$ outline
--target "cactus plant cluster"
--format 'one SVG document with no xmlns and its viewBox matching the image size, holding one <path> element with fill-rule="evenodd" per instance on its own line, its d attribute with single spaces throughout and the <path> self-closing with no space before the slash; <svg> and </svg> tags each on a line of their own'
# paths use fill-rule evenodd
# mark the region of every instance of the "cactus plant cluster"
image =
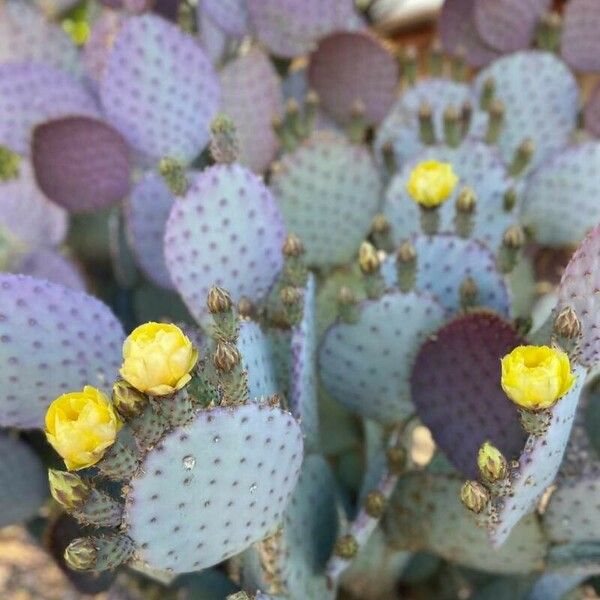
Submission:
<svg viewBox="0 0 600 600">
<path fill-rule="evenodd" d="M 600 7 L 592 0 L 569 0 L 561 16 L 544 0 L 446 0 L 440 14 L 437 38 L 425 49 L 382 38 L 371 25 L 371 9 L 351 0 L 129 0 L 0 2 L 0 526 L 27 523 L 75 589 L 112 598 L 269 599 L 519 598 L 524 600 L 574 598 L 600 585 L 599 453 L 600 245 L 600 92 L 588 84 L 589 72 L 600 71 Z"/>
</svg>

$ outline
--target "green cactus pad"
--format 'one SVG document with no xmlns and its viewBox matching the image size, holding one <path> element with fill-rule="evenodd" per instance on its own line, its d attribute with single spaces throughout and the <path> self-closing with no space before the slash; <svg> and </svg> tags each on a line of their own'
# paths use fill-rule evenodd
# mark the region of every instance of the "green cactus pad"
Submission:
<svg viewBox="0 0 600 600">
<path fill-rule="evenodd" d="M 460 503 L 459 494 L 462 481 L 454 476 L 434 475 L 423 472 L 410 474 L 402 478 L 390 505 L 385 523 L 389 541 L 393 547 L 414 550 L 427 550 L 453 562 L 483 571 L 508 574 L 528 573 L 541 568 L 546 551 L 546 544 L 540 526 L 533 515 L 529 515 L 521 521 L 501 548 L 491 548 L 485 532 L 475 521 L 472 514 Z"/>
<path fill-rule="evenodd" d="M 494 501 L 496 515 L 493 522 L 488 523 L 488 530 L 491 541 L 495 548 L 502 546 L 520 519 L 534 510 L 536 504 L 548 486 L 552 484 L 558 472 L 569 438 L 581 391 L 584 383 L 586 370 L 577 364 L 573 370 L 577 378 L 571 389 L 552 409 L 552 420 L 546 433 L 540 436 L 530 436 L 517 460 L 519 464 L 518 468 L 511 472 L 511 492 L 509 496 L 498 498 Z"/>
<path fill-rule="evenodd" d="M 597 291 L 600 287 L 600 225 L 597 225 L 588 235 L 572 257 L 563 274 L 559 288 L 558 310 L 569 305 L 574 309 L 581 323 L 582 334 L 579 343 L 580 360 L 584 364 L 592 366 L 600 362 L 600 338 L 598 334 L 600 327 L 600 295 Z"/>
<path fill-rule="evenodd" d="M 600 221 L 600 205 L 597 200 L 600 195 L 600 173 L 597 166 L 600 162 L 600 142 L 589 142 L 568 149 L 554 156 L 546 162 L 528 179 L 523 196 L 522 223 L 531 228 L 538 243 L 555 246 L 579 243 L 591 225 Z"/>
<path fill-rule="evenodd" d="M 467 186 L 473 189 L 477 200 L 471 237 L 484 243 L 495 252 L 501 246 L 504 232 L 518 221 L 518 206 L 511 211 L 506 211 L 503 206 L 505 193 L 514 185 L 514 180 L 508 175 L 507 168 L 495 149 L 481 142 L 467 141 L 458 147 L 436 146 L 423 150 L 416 158 L 412 158 L 392 180 L 387 190 L 383 211 L 391 223 L 394 240 L 398 243 L 421 231 L 419 208 L 406 192 L 406 186 L 413 168 L 422 161 L 434 160 L 451 163 L 459 181 L 454 193 L 439 209 L 441 232 L 455 233 L 454 219 L 456 212 L 456 199 L 463 187 Z"/>
<path fill-rule="evenodd" d="M 179 296 L 174 292 L 148 284 L 143 284 L 134 290 L 133 295 L 133 304 L 136 318 L 139 323 L 143 323 L 149 321 L 164 321 L 190 323 L 194 322 L 193 318 Z"/>
<path fill-rule="evenodd" d="M 328 392 L 341 404 L 362 415 L 383 422 L 393 422 L 408 417 L 414 410 L 410 397 L 410 373 L 415 356 L 426 337 L 442 325 L 445 313 L 441 305 L 427 294 L 391 292 L 376 300 L 366 300 L 360 306 L 360 321 L 355 324 L 336 323 L 327 330 L 319 350 L 319 362 L 321 378 Z"/>
<path fill-rule="evenodd" d="M 240 552 L 274 531 L 282 516 L 299 474 L 302 458 L 302 439 L 299 426 L 290 415 L 278 409 L 256 404 L 217 408 L 199 412 L 192 422 L 171 432 L 145 456 L 140 472 L 129 482 L 126 498 L 127 505 L 125 518 L 129 535 L 136 544 L 138 558 L 152 567 L 179 573 L 206 568 Z"/>
<path fill-rule="evenodd" d="M 30 276 L 0 274 L 0 381 L 4 392 L 0 400 L 0 423 L 4 426 L 27 428 L 42 427 L 46 408 L 56 397 L 64 393 L 81 389 L 85 385 L 92 385 L 109 392 L 120 365 L 121 347 L 124 335 L 121 325 L 107 307 L 95 298 Z"/>
<path fill-rule="evenodd" d="M 48 497 L 48 490 L 46 470 L 36 454 L 23 442 L 13 435 L 0 431 L 0 527 L 25 521 L 35 516 Z"/>
<path fill-rule="evenodd" d="M 271 186 L 282 210 L 287 229 L 300 237 L 306 248 L 305 259 L 310 266 L 329 267 L 350 261 L 356 253 L 361 242 L 369 232 L 372 219 L 379 206 L 381 190 L 381 181 L 373 160 L 365 147 L 350 144 L 339 136 L 326 132 L 321 132 L 310 138 L 293 153 L 283 157 L 280 166 L 272 176 Z"/>
<path fill-rule="evenodd" d="M 505 104 L 504 124 L 498 143 L 502 156 L 507 163 L 511 161 L 516 150 L 525 138 L 532 139 L 536 148 L 528 169 L 541 165 L 549 155 L 566 145 L 575 127 L 579 108 L 579 94 L 576 80 L 566 65 L 553 54 L 537 51 L 521 51 L 501 58 L 479 73 L 475 81 L 475 88 L 479 94 L 486 79 L 492 77 L 496 84 L 496 97 Z"/>
<path fill-rule="evenodd" d="M 207 313 L 206 296 L 213 285 L 222 286 L 229 291 L 235 302 L 245 295 L 253 302 L 262 299 L 270 289 L 283 263 L 281 252 L 285 234 L 282 217 L 274 198 L 258 177 L 239 164 L 213 166 L 194 176 L 188 194 L 176 200 L 167 222 L 165 234 L 165 253 L 166 263 L 174 284 L 192 314 L 199 320 Z"/>
<path fill-rule="evenodd" d="M 275 156 L 278 146 L 278 141 L 271 124 L 274 117 L 281 114 L 283 101 L 279 77 L 268 57 L 263 51 L 253 47 L 248 53 L 228 63 L 220 73 L 223 99 L 222 112 L 231 118 L 235 124 L 240 153 L 239 162 L 247 166 L 257 173 L 266 169 Z M 217 0 L 216 4 L 222 0 Z"/>
<path fill-rule="evenodd" d="M 419 235 L 412 239 L 417 255 L 416 289 L 432 295 L 449 311 L 456 312 L 460 309 L 460 287 L 467 276 L 473 279 L 478 289 L 477 305 L 492 309 L 504 316 L 510 316 L 510 300 L 508 288 L 502 274 L 497 270 L 495 259 L 487 247 L 475 240 L 466 240 L 449 234 L 442 234 L 434 236 Z M 391 256 L 383 263 L 382 272 L 387 285 L 395 285 L 397 278 L 395 256 Z"/>
</svg>

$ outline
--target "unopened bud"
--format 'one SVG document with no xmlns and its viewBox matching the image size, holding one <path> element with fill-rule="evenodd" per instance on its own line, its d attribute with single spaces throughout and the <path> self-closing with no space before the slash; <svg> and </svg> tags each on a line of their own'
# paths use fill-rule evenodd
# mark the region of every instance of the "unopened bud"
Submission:
<svg viewBox="0 0 600 600">
<path fill-rule="evenodd" d="M 457 210 L 463 213 L 469 214 L 473 212 L 475 208 L 476 204 L 476 198 L 475 193 L 473 189 L 469 187 L 464 187 L 460 192 L 457 198 L 456 202 L 456 206 Z"/>
<path fill-rule="evenodd" d="M 386 499 L 384 495 L 381 491 L 377 490 L 372 490 L 366 496 L 364 505 L 365 507 L 365 512 L 371 517 L 377 519 L 381 517 L 385 509 L 386 505 Z"/>
<path fill-rule="evenodd" d="M 279 296 L 284 305 L 291 306 L 297 304 L 301 299 L 301 292 L 298 288 L 291 286 L 287 286 L 280 289 Z"/>
<path fill-rule="evenodd" d="M 512 211 L 516 204 L 517 200 L 517 193 L 515 189 L 511 187 L 504 193 L 503 200 L 503 207 L 506 212 Z"/>
<path fill-rule="evenodd" d="M 462 502 L 468 509 L 477 514 L 481 513 L 485 508 L 490 498 L 490 494 L 486 487 L 477 481 L 469 480 L 462 487 L 460 493 L 460 498 Z"/>
<path fill-rule="evenodd" d="M 228 292 L 222 288 L 214 285 L 209 291 L 207 298 L 207 306 L 211 314 L 228 313 L 232 307 L 232 301 Z"/>
<path fill-rule="evenodd" d="M 399 475 L 397 474 L 402 474 L 406 467 L 407 461 L 407 450 L 402 446 L 392 446 L 386 450 L 386 456 L 388 468 L 392 474 Z"/>
<path fill-rule="evenodd" d="M 519 225 L 513 225 L 507 229 L 504 235 L 503 239 L 503 243 L 507 248 L 517 250 L 521 248 L 525 242 L 525 238 L 523 230 Z"/>
<path fill-rule="evenodd" d="M 20 172 L 21 157 L 6 147 L 0 145 L 0 182 L 5 182 L 17 178 Z"/>
<path fill-rule="evenodd" d="M 81 477 L 73 473 L 53 469 L 49 469 L 48 474 L 51 495 L 65 510 L 72 511 L 80 509 L 85 503 L 90 495 L 91 489 L 83 480 Z"/>
<path fill-rule="evenodd" d="M 223 341 L 219 341 L 213 356 L 213 363 L 218 370 L 227 373 L 233 371 L 241 362 L 241 355 L 237 347 L 231 343 Z"/>
<path fill-rule="evenodd" d="M 337 297 L 338 303 L 342 305 L 349 306 L 356 304 L 357 300 L 356 296 L 350 288 L 346 286 L 343 286 L 339 289 Z"/>
<path fill-rule="evenodd" d="M 371 232 L 379 234 L 385 234 L 389 232 L 391 228 L 390 222 L 384 214 L 378 213 L 373 219 L 372 223 Z"/>
<path fill-rule="evenodd" d="M 248 318 L 253 316 L 254 310 L 254 306 L 251 300 L 248 297 L 244 296 L 240 298 L 238 304 L 237 309 L 240 316 Z"/>
<path fill-rule="evenodd" d="M 372 274 L 377 272 L 380 267 L 380 261 L 376 250 L 373 245 L 368 242 L 363 242 L 360 247 L 359 252 L 359 265 L 363 274 Z"/>
<path fill-rule="evenodd" d="M 477 284 L 473 278 L 468 276 L 462 282 L 459 290 L 461 305 L 466 308 L 471 307 L 474 305 L 477 299 L 478 292 L 478 288 Z"/>
<path fill-rule="evenodd" d="M 188 187 L 188 182 L 184 164 L 176 158 L 170 157 L 165 157 L 159 160 L 158 169 L 159 173 L 163 178 L 168 188 L 174 196 L 183 196 L 187 193 Z"/>
<path fill-rule="evenodd" d="M 581 323 L 574 309 L 570 306 L 566 306 L 560 311 L 555 320 L 554 324 L 554 328 L 557 333 L 565 338 L 572 340 L 578 337 L 581 333 Z"/>
<path fill-rule="evenodd" d="M 316 91 L 311 89 L 307 93 L 305 99 L 305 103 L 307 107 L 318 107 L 320 103 L 319 95 Z"/>
<path fill-rule="evenodd" d="M 349 560 L 355 557 L 358 551 L 358 543 L 353 535 L 347 534 L 338 539 L 335 545 L 334 553 L 342 559 Z"/>
<path fill-rule="evenodd" d="M 299 106 L 298 102 L 293 98 L 289 98 L 286 103 L 285 107 L 285 111 L 288 116 L 295 117 L 298 115 L 300 109 Z"/>
<path fill-rule="evenodd" d="M 113 386 L 112 395 L 112 402 L 117 412 L 125 419 L 131 419 L 139 415 L 145 406 L 148 400 L 146 396 L 126 382 L 122 380 L 117 380 Z"/>
<path fill-rule="evenodd" d="M 506 459 L 500 451 L 490 443 L 487 440 L 480 448 L 478 452 L 477 461 L 478 467 L 483 479 L 491 483 L 505 479 L 508 473 L 508 464 Z"/>
<path fill-rule="evenodd" d="M 402 243 L 398 249 L 397 254 L 397 261 L 404 263 L 409 263 L 414 261 L 417 257 L 416 250 L 414 246 L 411 241 L 407 240 Z"/>
<path fill-rule="evenodd" d="M 68 566 L 75 570 L 85 571 L 93 569 L 96 564 L 98 553 L 96 546 L 90 538 L 75 538 L 66 549 L 64 555 L 65 560 Z"/>
<path fill-rule="evenodd" d="M 282 248 L 283 255 L 286 257 L 299 257 L 303 255 L 305 251 L 304 245 L 301 240 L 297 235 L 291 233 L 287 235 Z"/>
<path fill-rule="evenodd" d="M 236 129 L 233 120 L 226 115 L 220 114 L 212 122 L 210 127 L 211 131 L 210 152 L 215 162 L 222 164 L 230 164 L 236 161 L 239 155 L 239 147 Z"/>
</svg>

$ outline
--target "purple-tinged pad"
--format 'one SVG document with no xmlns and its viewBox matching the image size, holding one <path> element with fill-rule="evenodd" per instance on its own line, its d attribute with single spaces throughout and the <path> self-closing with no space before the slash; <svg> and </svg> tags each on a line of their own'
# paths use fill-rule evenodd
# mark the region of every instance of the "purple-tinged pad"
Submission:
<svg viewBox="0 0 600 600">
<path fill-rule="evenodd" d="M 18 177 L 4 182 L 0 182 L 0 228 L 6 232 L 8 236 L 14 239 L 27 250 L 42 247 L 56 246 L 62 242 L 66 236 L 68 223 L 68 214 L 64 209 L 49 201 L 42 193 L 37 186 L 31 165 L 27 159 L 23 158 L 20 163 Z"/>
<path fill-rule="evenodd" d="M 310 273 L 304 292 L 303 316 L 301 322 L 292 330 L 291 345 L 290 386 L 289 393 L 290 409 L 300 423 L 305 440 L 305 445 L 308 451 L 316 450 L 319 444 L 319 421 L 317 399 L 317 361 L 316 283 L 314 275 Z"/>
<path fill-rule="evenodd" d="M 100 120 L 80 116 L 63 118 L 46 122 L 37 126 L 33 131 L 31 149 L 33 165 L 37 182 L 44 194 L 52 201 L 72 212 L 89 212 L 111 205 L 123 199 L 129 191 L 130 183 L 130 153 L 126 142 L 119 132 Z"/>
<path fill-rule="evenodd" d="M 220 74 L 223 101 L 221 111 L 234 120 L 240 148 L 239 162 L 259 173 L 266 169 L 275 156 L 279 144 L 272 127 L 272 118 L 282 113 L 283 102 L 279 77 L 267 55 L 258 48 L 252 48 L 249 52 L 226 64 Z"/>
<path fill-rule="evenodd" d="M 368 234 L 372 219 L 379 206 L 382 182 L 371 155 L 365 147 L 351 144 L 336 134 L 328 132 L 319 132 L 308 139 L 294 152 L 284 156 L 272 176 L 271 186 L 281 208 L 288 230 L 298 235 L 303 242 L 306 249 L 305 257 L 308 264 L 325 268 L 346 263 L 353 259 L 361 242 Z"/>
<path fill-rule="evenodd" d="M 230 39 L 227 35 L 202 9 L 202 3 L 198 3 L 197 22 L 198 36 L 201 44 L 213 64 L 218 65 L 223 62 L 228 52 L 228 46 Z"/>
<path fill-rule="evenodd" d="M 217 110 L 220 98 L 218 78 L 206 54 L 197 42 L 174 25 L 151 13 L 140 16 L 131 17 L 124 21 L 111 50 L 100 85 L 100 95 L 107 118 L 137 151 L 155 159 L 165 156 L 173 156 L 181 160 L 190 161 L 198 155 L 209 139 L 209 125 Z"/>
<path fill-rule="evenodd" d="M 561 40 L 561 54 L 565 61 L 573 68 L 579 71 L 590 72 L 600 71 L 600 38 L 598 34 L 600 30 L 600 4 L 595 0 L 571 0 L 566 5 L 564 13 Z"/>
<path fill-rule="evenodd" d="M 505 544 L 500 548 L 491 548 L 484 528 L 479 526 L 471 513 L 462 504 L 459 497 L 463 480 L 455 476 L 439 474 L 434 475 L 427 472 L 416 472 L 403 477 L 390 503 L 385 522 L 388 541 L 393 548 L 409 549 L 415 551 L 423 550 L 436 554 L 453 563 L 495 574 L 526 574 L 543 568 L 543 560 L 546 554 L 547 544 L 535 515 L 528 515 L 516 526 Z"/>
<path fill-rule="evenodd" d="M 48 248 L 41 248 L 27 255 L 13 271 L 39 279 L 45 279 L 53 283 L 58 284 L 71 289 L 83 292 L 86 290 L 86 283 L 79 267 L 73 260 L 56 250 Z"/>
<path fill-rule="evenodd" d="M 579 109 L 579 90 L 574 76 L 566 65 L 553 54 L 534 50 L 518 52 L 502 57 L 478 74 L 474 84 L 476 94 L 480 93 L 484 81 L 491 77 L 495 80 L 496 88 L 495 96 L 505 104 L 505 116 L 504 123 L 498 142 L 499 149 L 505 161 L 510 164 L 516 150 L 524 139 L 529 138 L 534 142 L 535 151 L 527 171 L 543 163 L 548 156 L 565 146 L 576 127 L 577 117 Z"/>
<path fill-rule="evenodd" d="M 47 471 L 39 458 L 32 449 L 17 437 L 5 432 L 0 432 L 0 527 L 24 522 L 36 516 L 48 496 Z"/>
<path fill-rule="evenodd" d="M 361 21 L 354 9 L 353 0 L 246 0 L 250 21 L 259 40 L 265 44 L 274 55 L 286 58 L 291 58 L 310 52 L 319 39 L 333 32 L 360 29 Z"/>
<path fill-rule="evenodd" d="M 8 63 L 0 65 L 0 144 L 5 145 L 15 152 L 25 155 L 29 155 L 31 132 L 36 125 L 48 120 L 75 115 L 94 117 L 98 116 L 96 101 L 85 87 L 66 73 L 48 65 L 32 63 Z"/>
<path fill-rule="evenodd" d="M 105 70 L 110 52 L 124 18 L 123 14 L 115 11 L 104 11 L 99 17 L 91 26 L 90 34 L 83 48 L 82 55 L 82 60 L 85 71 L 88 77 L 94 82 L 99 85 Z"/>
<path fill-rule="evenodd" d="M 225 32 L 230 35 L 238 38 L 246 34 L 249 26 L 248 17 L 248 11 L 246 5 L 246 0 L 202 0 L 198 5 L 198 11 L 202 11 L 206 13 L 213 22 Z"/>
<path fill-rule="evenodd" d="M 399 77 L 398 63 L 389 51 L 379 40 L 367 33 L 361 32 L 345 32 L 333 34 L 321 40 L 315 52 L 311 55 L 308 71 L 308 78 L 311 88 L 318 93 L 322 107 L 338 121 L 344 123 L 350 121 L 353 105 L 360 100 L 365 108 L 365 119 L 368 124 L 377 124 L 385 117 L 395 100 Z"/>
<path fill-rule="evenodd" d="M 475 0 L 473 16 L 477 30 L 483 41 L 493 48 L 502 52 L 511 52 L 529 46 L 534 36 L 536 27 L 541 16 L 550 6 L 552 0 Z"/>
<path fill-rule="evenodd" d="M 177 573 L 202 570 L 237 554 L 276 530 L 299 476 L 303 454 L 302 436 L 299 426 L 290 414 L 269 406 L 252 403 L 236 407 L 219 407 L 199 412 L 192 422 L 169 433 L 146 456 L 138 473 L 128 484 L 125 520 L 129 535 L 136 545 L 138 558 L 152 567 Z"/>
<path fill-rule="evenodd" d="M 455 148 L 441 145 L 426 148 L 408 162 L 392 179 L 387 189 L 383 211 L 390 221 L 392 234 L 397 244 L 421 231 L 419 208 L 406 192 L 406 186 L 413 168 L 422 161 L 433 160 L 451 163 L 453 168 L 459 179 L 455 192 L 439 209 L 440 219 L 440 232 L 455 233 L 456 198 L 464 186 L 472 187 L 477 199 L 476 211 L 473 220 L 473 230 L 470 237 L 481 241 L 495 252 L 500 248 L 506 230 L 518 222 L 519 205 L 511 211 L 506 211 L 503 206 L 505 193 L 514 185 L 514 181 L 508 174 L 506 166 L 494 148 L 482 142 L 474 141 L 467 141 Z"/>
<path fill-rule="evenodd" d="M 153 172 L 146 172 L 135 185 L 125 203 L 125 208 L 124 212 L 127 232 L 127 237 L 138 265 L 148 279 L 157 285 L 169 289 L 173 288 L 171 277 L 165 263 L 164 250 L 164 238 L 167 220 L 175 200 L 162 177 Z"/>
<path fill-rule="evenodd" d="M 33 428 L 42 427 L 44 416 L 49 404 L 59 395 L 91 385 L 108 392 L 117 375 L 121 357 L 121 345 L 124 338 L 124 332 L 118 320 L 104 304 L 89 295 L 32 277 L 4 273 L 0 275 L 0 381 L 3 392 L 0 398 L 0 424 L 5 427 Z"/>
<path fill-rule="evenodd" d="M 445 51 L 453 56 L 463 49 L 467 62 L 474 67 L 481 67 L 487 65 L 500 56 L 499 52 L 486 45 L 478 35 L 474 20 L 474 4 L 476 0 L 445 0 L 438 19 L 438 25 L 441 41 Z"/>
<path fill-rule="evenodd" d="M 443 450 L 450 461 L 466 478 L 477 478 L 479 474 L 476 461 L 478 448 L 487 440 L 502 451 L 507 458 L 517 456 L 527 437 L 520 424 L 516 408 L 506 397 L 500 385 L 500 358 L 524 342 L 511 325 L 492 313 L 475 312 L 459 317 L 443 327 L 424 343 L 417 356 L 411 375 L 411 394 L 418 414 L 425 425 L 431 430 L 434 441 Z"/>
<path fill-rule="evenodd" d="M 600 222 L 600 168 L 600 141 L 591 141 L 567 149 L 554 155 L 537 169 L 527 180 L 523 195 L 522 223 L 532 229 L 537 243 L 545 245 L 558 246 L 577 244 L 585 235 L 591 225 Z"/>
<path fill-rule="evenodd" d="M 457 312 L 460 308 L 460 287 L 467 276 L 474 280 L 478 289 L 477 305 L 493 310 L 506 317 L 510 316 L 511 310 L 509 291 L 505 279 L 497 269 L 495 257 L 488 248 L 476 240 L 468 240 L 449 234 L 441 234 L 434 236 L 417 235 L 412 239 L 417 255 L 416 289 L 430 294 L 450 312 Z M 382 264 L 382 275 L 389 286 L 396 285 L 397 278 L 395 256 L 391 256 Z"/>
<path fill-rule="evenodd" d="M 590 95 L 584 108 L 584 118 L 585 128 L 590 132 L 597 137 L 600 137 L 600 81 L 594 88 Z"/>
<path fill-rule="evenodd" d="M 77 49 L 70 38 L 59 25 L 47 20 L 41 11 L 22 0 L 6 0 L 0 7 L 0 63 L 33 61 L 45 64 L 78 75 L 81 70 Z"/>
<path fill-rule="evenodd" d="M 237 345 L 242 357 L 243 366 L 248 375 L 249 396 L 251 401 L 264 401 L 280 391 L 275 374 L 273 359 L 273 349 L 269 337 L 265 335 L 258 323 L 252 321 L 244 320 L 240 323 Z"/>
<path fill-rule="evenodd" d="M 597 225 L 588 235 L 573 255 L 563 274 L 559 287 L 558 311 L 565 307 L 569 306 L 574 309 L 581 323 L 582 333 L 578 346 L 578 360 L 588 366 L 594 366 L 600 362 L 600 225 Z"/>
<path fill-rule="evenodd" d="M 545 573 L 540 576 L 531 590 L 526 600 L 561 600 L 572 597 L 576 598 L 578 594 L 568 594 L 591 577 L 600 574 L 600 566 L 594 558 L 591 564 L 584 563 L 576 565 L 567 565 L 562 568 L 555 569 L 550 569 Z"/>
<path fill-rule="evenodd" d="M 415 411 L 410 396 L 410 377 L 413 361 L 420 347 L 427 337 L 443 324 L 445 312 L 441 305 L 428 295 L 412 292 L 408 293 L 390 292 L 376 300 L 367 300 L 360 304 L 360 320 L 355 324 L 337 323 L 330 327 L 324 337 L 319 350 L 319 363 L 321 379 L 329 393 L 340 403 L 363 416 L 385 423 L 395 422 L 410 416 Z"/>
<path fill-rule="evenodd" d="M 568 442 L 580 395 L 586 376 L 586 369 L 577 364 L 573 368 L 576 380 L 569 392 L 558 401 L 552 409 L 552 419 L 549 427 L 544 435 L 529 437 L 521 453 L 517 458 L 519 465 L 517 471 L 511 473 L 512 490 L 509 496 L 498 498 L 494 500 L 496 518 L 488 523 L 488 535 L 493 546 L 497 548 L 504 544 L 512 529 L 524 516 L 533 511 L 538 501 L 548 486 L 552 484 L 556 477 Z"/>
<path fill-rule="evenodd" d="M 228 290 L 236 302 L 244 295 L 254 302 L 264 298 L 274 282 L 283 264 L 281 249 L 286 232 L 279 207 L 268 189 L 258 177 L 241 165 L 216 165 L 193 177 L 188 194 L 176 200 L 168 220 L 165 235 L 165 253 L 166 263 L 174 284 L 192 314 L 199 320 L 206 314 L 206 297 L 212 285 L 219 285 Z"/>
</svg>

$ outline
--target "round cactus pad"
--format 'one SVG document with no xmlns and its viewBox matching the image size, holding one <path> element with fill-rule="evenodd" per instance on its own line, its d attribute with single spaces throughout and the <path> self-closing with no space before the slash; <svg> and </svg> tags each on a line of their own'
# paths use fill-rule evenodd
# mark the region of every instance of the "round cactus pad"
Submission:
<svg viewBox="0 0 600 600">
<path fill-rule="evenodd" d="M 247 32 L 248 26 L 248 12 L 245 0 L 204 0 L 198 4 L 198 10 L 205 11 L 211 20 L 226 33 L 232 36 L 239 37 L 243 36 Z"/>
<path fill-rule="evenodd" d="M 598 333 L 600 329 L 600 295 L 598 291 L 600 287 L 600 225 L 597 225 L 588 235 L 572 257 L 563 274 L 559 288 L 559 298 L 558 303 L 559 309 L 570 306 L 574 309 L 581 323 L 582 335 L 579 341 L 579 359 L 584 365 L 593 366 L 600 362 L 600 337 Z"/>
<path fill-rule="evenodd" d="M 123 199 L 129 190 L 130 180 L 130 165 L 129 150 L 123 137 L 114 129 L 102 121 L 85 117 L 68 117 L 46 122 L 34 128 L 32 142 L 32 159 L 37 183 L 48 198 L 67 209 L 74 212 L 92 211 L 115 203 Z"/>
<path fill-rule="evenodd" d="M 384 295 L 380 299 L 364 301 L 360 306 L 360 319 L 357 324 L 336 323 L 326 332 L 319 351 L 320 374 L 327 391 L 340 403 L 361 415 L 383 422 L 393 422 L 408 417 L 414 410 L 410 397 L 410 373 L 416 353 L 429 334 L 441 326 L 444 320 L 444 308 L 429 296 L 412 292 L 407 294 L 393 292 Z"/>
<path fill-rule="evenodd" d="M 397 62 L 390 52 L 375 38 L 368 34 L 359 32 L 347 32 L 333 34 L 321 40 L 317 49 L 310 58 L 308 77 L 311 88 L 318 93 L 323 108 L 339 122 L 347 122 L 351 117 L 353 106 L 358 100 L 364 105 L 366 122 L 370 124 L 379 123 L 387 114 L 395 99 L 399 77 L 399 71 Z"/>
<path fill-rule="evenodd" d="M 591 225 L 600 222 L 600 204 L 598 200 L 600 193 L 600 172 L 597 167 L 600 162 L 600 142 L 588 142 L 567 149 L 553 156 L 529 177 L 523 194 L 522 223 L 533 230 L 536 242 L 540 244 L 558 246 L 578 243 L 585 235 Z"/>
<path fill-rule="evenodd" d="M 98 86 L 104 73 L 113 43 L 124 19 L 124 14 L 116 11 L 103 11 L 91 26 L 90 33 L 82 51 L 82 62 L 87 76 Z"/>
<path fill-rule="evenodd" d="M 596 72 L 600 70 L 600 41 L 598 34 L 600 27 L 600 7 L 595 0 L 571 0 L 565 7 L 561 43 L 561 54 L 565 61 L 574 69 L 586 72 Z"/>
<path fill-rule="evenodd" d="M 298 235 L 305 245 L 306 251 L 305 258 L 308 264 L 321 267 L 329 267 L 347 262 L 354 258 L 360 244 L 368 234 L 372 219 L 378 208 L 381 190 L 380 176 L 372 158 L 365 147 L 350 144 L 339 136 L 325 132 L 313 136 L 293 153 L 284 156 L 272 177 L 271 186 L 281 208 L 288 230 Z"/>
<path fill-rule="evenodd" d="M 64 393 L 81 389 L 85 385 L 92 385 L 108 392 L 117 374 L 121 357 L 121 345 L 125 335 L 120 324 L 107 307 L 95 298 L 47 281 L 25 276 L 24 275 L 0 274 L 0 381 L 4 390 L 0 398 L 0 425 L 7 427 L 33 428 L 42 427 L 46 408 L 56 397 Z"/>
<path fill-rule="evenodd" d="M 239 164 L 216 165 L 194 176 L 187 195 L 176 200 L 168 220 L 165 235 L 165 253 L 166 263 L 174 284 L 192 314 L 199 320 L 206 312 L 206 297 L 212 285 L 218 285 L 228 290 L 235 302 L 245 295 L 254 302 L 264 297 L 274 282 L 283 262 L 281 253 L 285 232 L 280 211 L 272 195 L 259 178 Z"/>
<path fill-rule="evenodd" d="M 127 18 L 119 30 L 101 80 L 100 95 L 108 120 L 136 150 L 155 159 L 167 156 L 190 161 L 201 152 L 209 138 L 208 127 L 216 112 L 220 98 L 219 82 L 212 65 L 200 45 L 174 25 L 152 14 Z"/>
<path fill-rule="evenodd" d="M 460 472 L 471 479 L 479 476 L 476 459 L 479 448 L 487 439 L 508 458 L 518 455 L 527 437 L 519 422 L 517 410 L 507 398 L 500 386 L 500 359 L 514 348 L 524 343 L 513 327 L 494 314 L 485 312 L 475 312 L 459 317 L 443 327 L 424 343 L 416 358 L 411 377 L 411 391 L 413 402 L 422 421 L 429 428 L 436 443 Z"/>
<path fill-rule="evenodd" d="M 146 457 L 138 475 L 131 480 L 127 494 L 128 506 L 125 519 L 128 524 L 128 534 L 137 546 L 138 557 L 152 567 L 179 573 L 204 569 L 238 553 L 275 530 L 283 516 L 285 508 L 299 476 L 302 459 L 302 436 L 298 425 L 290 415 L 278 409 L 256 404 L 217 408 L 199 412 L 192 422 L 169 433 Z"/>
<path fill-rule="evenodd" d="M 15 272 L 40 279 L 45 279 L 51 282 L 79 291 L 85 291 L 86 287 L 85 281 L 78 267 L 74 261 L 56 250 L 48 248 L 41 248 L 29 254 L 19 263 L 18 268 L 11 269 Z"/>
<path fill-rule="evenodd" d="M 78 115 L 96 117 L 98 113 L 96 102 L 86 88 L 66 73 L 48 65 L 32 63 L 0 63 L 0 143 L 21 154 L 28 155 L 30 151 L 30 137 L 34 126 L 45 121 L 66 116 Z"/>
<path fill-rule="evenodd" d="M 530 164 L 530 169 L 539 165 L 551 154 L 566 145 L 576 125 L 579 103 L 579 92 L 574 76 L 565 64 L 553 54 L 539 51 L 522 51 L 502 57 L 479 73 L 475 81 L 475 88 L 479 92 L 485 80 L 491 77 L 496 81 L 496 97 L 505 104 L 505 115 L 503 128 L 498 141 L 498 146 L 505 161 L 510 163 L 516 150 L 524 139 L 529 138 L 534 142 L 535 151 Z"/>
</svg>

